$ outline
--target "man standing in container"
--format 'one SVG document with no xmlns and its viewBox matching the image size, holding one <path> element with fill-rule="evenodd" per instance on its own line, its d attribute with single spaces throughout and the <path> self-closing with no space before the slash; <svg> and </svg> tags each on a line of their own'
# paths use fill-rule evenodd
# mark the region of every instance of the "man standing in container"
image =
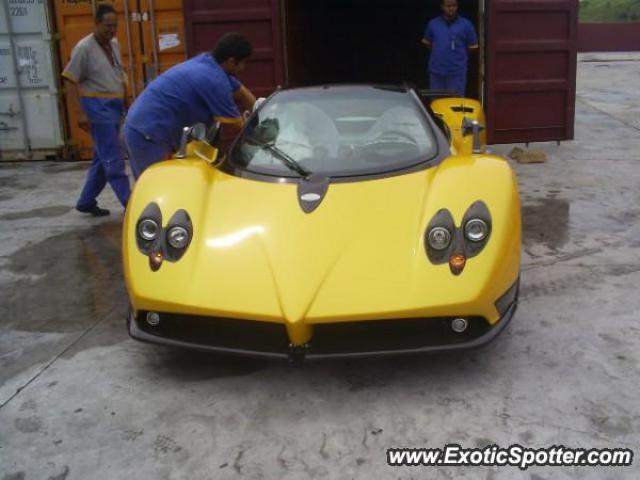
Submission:
<svg viewBox="0 0 640 480">
<path fill-rule="evenodd" d="M 245 67 L 246 59 L 252 54 L 252 46 L 245 37 L 237 33 L 227 33 L 220 38 L 212 52 L 201 54 L 171 68 L 150 83 L 133 104 L 128 113 L 124 128 L 124 137 L 133 173 L 137 179 L 146 168 L 155 163 L 167 159 L 170 154 L 178 150 L 183 128 L 198 123 L 210 124 L 215 121 L 241 126 L 243 121 L 236 101 L 246 110 L 251 110 L 256 102 L 254 95 L 235 78 Z"/>
<path fill-rule="evenodd" d="M 467 77 L 468 56 L 469 52 L 478 51 L 478 38 L 472 23 L 465 18 L 458 15 L 458 0 L 442 0 L 441 7 L 443 14 L 429 22 L 425 30 L 422 42 L 431 52 L 428 68 L 429 72 L 431 89 L 439 89 L 454 90 L 461 97 L 465 96 Z"/>
<path fill-rule="evenodd" d="M 72 108 L 76 111 L 80 128 L 91 133 L 94 144 L 94 157 L 83 189 L 76 206 L 78 211 L 97 216 L 109 215 L 110 211 L 99 207 L 96 199 L 108 181 L 121 204 L 126 207 L 130 192 L 129 180 L 126 174 L 123 153 L 120 147 L 119 136 L 120 125 L 125 111 L 125 81 L 120 50 L 115 36 L 117 28 L 117 15 L 113 6 L 106 4 L 99 4 L 96 10 L 94 32 L 80 40 L 72 51 L 71 58 L 62 75 L 68 82 L 69 92 Z"/>
</svg>

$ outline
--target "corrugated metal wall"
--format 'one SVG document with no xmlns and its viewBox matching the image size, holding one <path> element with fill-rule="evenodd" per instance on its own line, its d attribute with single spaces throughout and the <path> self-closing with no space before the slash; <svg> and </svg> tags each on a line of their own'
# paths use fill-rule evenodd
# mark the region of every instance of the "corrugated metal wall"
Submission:
<svg viewBox="0 0 640 480">
<path fill-rule="evenodd" d="M 63 145 L 62 125 L 61 121 L 58 84 L 58 74 L 52 42 L 52 25 L 49 5 L 46 1 L 24 0 L 3 0 L 0 6 L 0 159 L 8 160 L 45 158 L 50 155 L 55 155 Z"/>
</svg>

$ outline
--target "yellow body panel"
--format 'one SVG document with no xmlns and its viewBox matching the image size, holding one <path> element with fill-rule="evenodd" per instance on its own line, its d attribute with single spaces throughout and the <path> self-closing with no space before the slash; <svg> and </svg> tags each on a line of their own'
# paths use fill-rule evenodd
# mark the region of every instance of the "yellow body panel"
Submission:
<svg viewBox="0 0 640 480">
<path fill-rule="evenodd" d="M 445 316 L 483 316 L 492 324 L 500 319 L 494 302 L 517 281 L 520 263 L 520 205 L 515 176 L 505 159 L 488 155 L 461 155 L 449 157 L 436 166 L 418 172 L 371 180 L 331 184 L 320 206 L 310 214 L 301 211 L 296 183 L 271 183 L 232 176 L 197 158 L 162 162 L 148 169 L 137 183 L 127 209 L 124 231 L 124 267 L 126 283 L 133 309 L 285 323 L 292 344 L 302 345 L 312 337 L 314 324 L 345 321 Z M 463 272 L 455 277 L 447 265 L 433 265 L 427 258 L 423 239 L 429 221 L 440 208 L 449 208 L 458 226 L 470 204 L 482 199 L 492 214 L 492 234 L 482 253 L 468 260 Z M 193 240 L 182 258 L 174 263 L 165 261 L 157 272 L 150 269 L 148 257 L 137 250 L 135 224 L 150 201 L 160 205 L 164 226 L 177 209 L 186 209 L 193 223 Z"/>
<path fill-rule="evenodd" d="M 473 135 L 464 136 L 462 130 L 462 125 L 465 117 L 471 120 L 476 120 L 484 127 L 486 127 L 486 121 L 484 112 L 481 105 L 477 100 L 459 97 L 453 98 L 443 98 L 435 100 L 431 104 L 432 110 L 443 119 L 450 129 L 451 135 L 451 144 L 453 151 L 460 155 L 471 154 L 473 150 Z M 486 147 L 486 128 L 480 133 L 481 145 Z"/>
</svg>

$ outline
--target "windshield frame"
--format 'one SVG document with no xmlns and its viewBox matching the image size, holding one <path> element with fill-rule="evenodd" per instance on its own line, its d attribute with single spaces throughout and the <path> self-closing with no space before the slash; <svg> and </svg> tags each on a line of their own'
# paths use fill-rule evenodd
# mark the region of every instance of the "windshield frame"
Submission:
<svg viewBox="0 0 640 480">
<path fill-rule="evenodd" d="M 416 93 L 414 89 L 401 86 L 367 85 L 339 84 L 335 85 L 302 87 L 293 89 L 278 89 L 253 113 L 249 117 L 234 139 L 223 162 L 219 166 L 220 170 L 234 176 L 255 180 L 278 183 L 296 183 L 304 181 L 304 177 L 298 175 L 293 172 L 289 175 L 263 172 L 249 168 L 236 160 L 236 155 L 240 148 L 240 143 L 252 119 L 279 94 L 293 90 L 299 91 L 308 89 L 321 90 L 343 87 L 375 88 L 392 91 L 409 95 L 417 111 L 416 114 L 421 116 L 434 142 L 433 154 L 428 157 L 419 159 L 407 165 L 400 165 L 396 168 L 380 169 L 355 174 L 340 172 L 321 172 L 333 183 L 339 183 L 363 181 L 396 176 L 415 172 L 433 167 L 451 155 L 450 144 L 442 131 L 436 124 L 429 112 Z"/>
</svg>

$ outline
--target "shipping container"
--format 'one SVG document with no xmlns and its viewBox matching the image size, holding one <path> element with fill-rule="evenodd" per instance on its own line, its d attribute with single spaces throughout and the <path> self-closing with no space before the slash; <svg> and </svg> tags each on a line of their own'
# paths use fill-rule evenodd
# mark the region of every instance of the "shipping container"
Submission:
<svg viewBox="0 0 640 480">
<path fill-rule="evenodd" d="M 139 6 L 143 20 L 140 24 L 142 31 L 142 62 L 145 66 L 145 75 L 144 79 L 145 85 L 172 66 L 186 60 L 186 42 L 182 0 L 140 0 Z"/>
<path fill-rule="evenodd" d="M 240 31 L 252 41 L 255 51 L 242 80 L 259 95 L 267 95 L 279 85 L 291 86 L 330 83 L 410 83 L 422 88 L 428 88 L 427 62 L 429 54 L 420 43 L 426 23 L 440 13 L 440 0 L 185 0 L 185 17 L 189 56 L 211 49 L 222 33 L 229 31 Z M 573 139 L 578 0 L 460 0 L 460 13 L 474 23 L 480 37 L 480 52 L 471 58 L 469 68 L 468 95 L 482 100 L 487 111 L 489 140 L 494 143 Z"/>
<path fill-rule="evenodd" d="M 509 143 L 573 139 L 574 132 L 577 54 L 578 0 L 490 0 L 487 12 L 487 32 L 486 107 L 488 120 L 488 134 L 492 143 Z"/>
<path fill-rule="evenodd" d="M 51 13 L 47 2 L 40 0 L 3 0 L 0 9 L 0 160 L 41 159 L 57 156 L 63 145 L 63 137 L 59 96 L 58 68 L 53 45 Z"/>
<path fill-rule="evenodd" d="M 79 40 L 93 32 L 95 7 L 99 3 L 107 3 L 113 5 L 118 15 L 118 28 L 117 37 L 122 53 L 124 66 L 128 82 L 129 103 L 161 72 L 186 59 L 186 46 L 182 0 L 107 0 L 99 2 L 95 0 L 55 0 L 55 13 L 60 42 L 59 47 L 63 67 L 69 60 L 72 50 Z M 69 153 L 81 159 L 91 159 L 93 152 L 93 147 L 90 135 L 79 128 L 77 122 L 77 114 L 66 100 L 67 144 Z"/>
</svg>

